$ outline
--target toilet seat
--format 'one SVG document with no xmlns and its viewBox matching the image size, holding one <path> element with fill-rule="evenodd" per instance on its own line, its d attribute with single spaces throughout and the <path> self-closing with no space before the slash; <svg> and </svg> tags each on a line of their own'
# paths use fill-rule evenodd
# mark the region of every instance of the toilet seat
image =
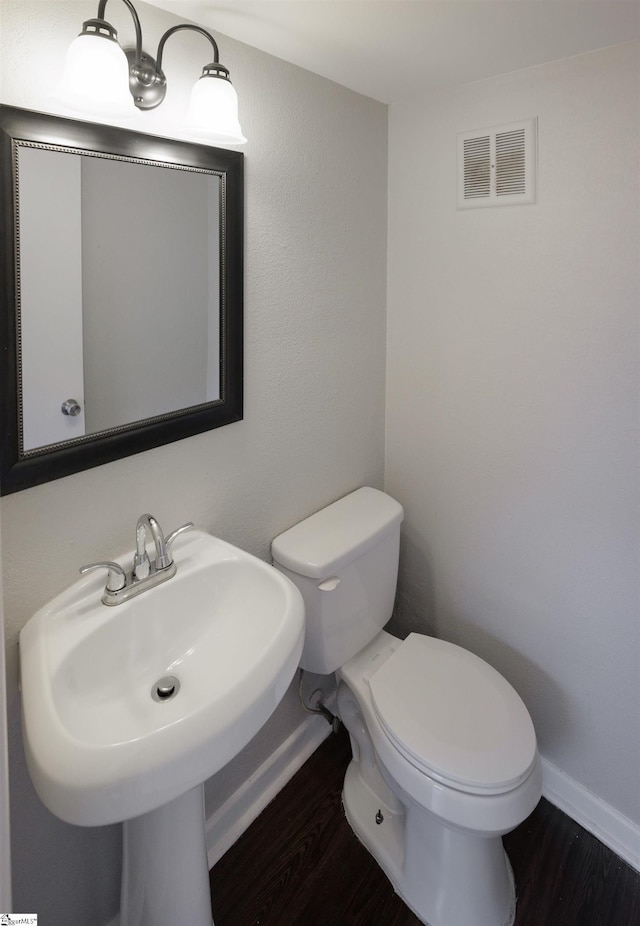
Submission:
<svg viewBox="0 0 640 926">
<path fill-rule="evenodd" d="M 530 774 L 536 760 L 537 750 L 534 728 L 526 707 L 511 685 L 495 670 L 480 658 L 456 645 L 420 634 L 410 634 L 369 678 L 371 701 L 380 726 L 397 751 L 421 772 L 451 788 L 472 793 L 497 794 L 513 789 Z"/>
</svg>

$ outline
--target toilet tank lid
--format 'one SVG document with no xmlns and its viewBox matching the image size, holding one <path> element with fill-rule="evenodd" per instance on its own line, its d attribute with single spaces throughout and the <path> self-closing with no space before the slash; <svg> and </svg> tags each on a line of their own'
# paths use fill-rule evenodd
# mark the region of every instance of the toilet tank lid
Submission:
<svg viewBox="0 0 640 926">
<path fill-rule="evenodd" d="M 344 564 L 353 560 L 375 545 L 388 533 L 398 528 L 403 518 L 403 507 L 392 498 L 379 490 L 369 487 L 362 487 L 315 513 L 275 538 L 272 544 L 272 555 L 275 562 L 300 575 L 312 578 L 327 578 L 337 573 Z"/>
</svg>

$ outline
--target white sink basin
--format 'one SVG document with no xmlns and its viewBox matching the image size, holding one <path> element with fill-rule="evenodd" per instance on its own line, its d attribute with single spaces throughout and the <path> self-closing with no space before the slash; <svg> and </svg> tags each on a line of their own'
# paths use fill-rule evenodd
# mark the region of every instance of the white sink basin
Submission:
<svg viewBox="0 0 640 926">
<path fill-rule="evenodd" d="M 113 608 L 101 604 L 104 574 L 86 576 L 38 611 L 20 633 L 21 681 L 26 754 L 33 782 L 44 804 L 61 819 L 79 825 L 100 825 L 130 819 L 162 806 L 207 779 L 229 761 L 248 743 L 274 710 L 293 678 L 303 646 L 304 608 L 298 589 L 270 565 L 204 532 L 192 531 L 177 539 L 173 551 L 178 573 L 169 581 Z M 151 696 L 159 679 L 168 675 L 178 679 L 179 691 L 161 703 Z M 118 560 L 129 567 L 132 554 Z"/>
</svg>

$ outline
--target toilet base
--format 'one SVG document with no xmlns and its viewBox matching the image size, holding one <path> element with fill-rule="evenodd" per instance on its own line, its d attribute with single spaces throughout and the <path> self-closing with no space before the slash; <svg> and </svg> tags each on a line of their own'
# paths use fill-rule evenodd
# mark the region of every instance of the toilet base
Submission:
<svg viewBox="0 0 640 926">
<path fill-rule="evenodd" d="M 347 820 L 360 840 L 380 865 L 398 894 L 425 926 L 513 926 L 515 918 L 515 889 L 512 871 L 500 837 L 486 837 L 445 826 L 441 821 L 413 803 L 389 806 L 363 781 L 358 763 L 354 758 L 349 765 L 344 781 L 343 802 Z"/>
</svg>

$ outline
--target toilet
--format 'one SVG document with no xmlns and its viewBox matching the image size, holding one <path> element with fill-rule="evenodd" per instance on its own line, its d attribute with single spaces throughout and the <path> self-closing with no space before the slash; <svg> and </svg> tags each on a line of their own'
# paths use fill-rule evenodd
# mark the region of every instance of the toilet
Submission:
<svg viewBox="0 0 640 926">
<path fill-rule="evenodd" d="M 350 734 L 352 757 L 344 779 L 343 800 L 346 816 L 354 832 L 380 865 L 403 900 L 426 926 L 511 926 L 515 917 L 514 877 L 500 837 L 515 828 L 533 811 L 541 796 L 542 775 L 534 728 L 526 707 L 511 685 L 486 662 L 457 645 L 413 632 L 403 641 L 382 630 L 391 616 L 396 589 L 402 507 L 386 493 L 365 486 L 305 519 L 276 538 L 272 545 L 273 564 L 301 590 L 306 606 L 306 635 L 300 667 L 311 672 L 338 676 L 338 714 Z"/>
</svg>

